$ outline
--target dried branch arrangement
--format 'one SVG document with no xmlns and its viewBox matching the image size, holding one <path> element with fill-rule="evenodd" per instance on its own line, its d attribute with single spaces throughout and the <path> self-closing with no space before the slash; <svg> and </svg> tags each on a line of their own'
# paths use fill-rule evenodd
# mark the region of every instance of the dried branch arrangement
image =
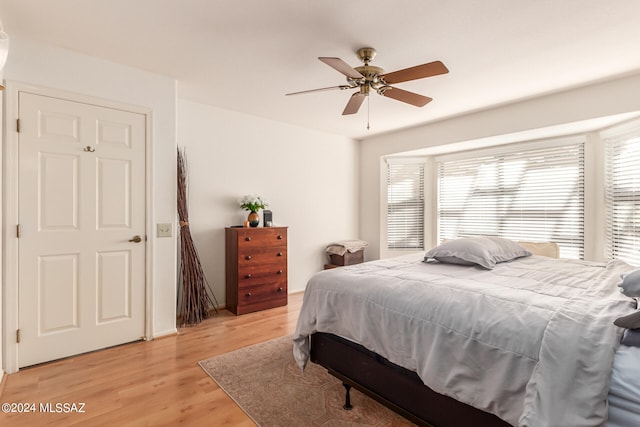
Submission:
<svg viewBox="0 0 640 427">
<path fill-rule="evenodd" d="M 177 155 L 177 206 L 180 228 L 180 275 L 182 290 L 178 305 L 178 314 L 181 326 L 195 326 L 209 316 L 211 306 L 217 314 L 217 301 L 206 280 L 199 257 L 191 236 L 188 219 L 187 198 L 187 183 L 186 160 L 183 152 L 178 148 Z"/>
</svg>

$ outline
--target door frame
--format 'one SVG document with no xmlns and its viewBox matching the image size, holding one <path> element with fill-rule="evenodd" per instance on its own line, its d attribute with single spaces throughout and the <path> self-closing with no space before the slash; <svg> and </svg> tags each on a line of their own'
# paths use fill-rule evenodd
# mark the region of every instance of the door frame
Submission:
<svg viewBox="0 0 640 427">
<path fill-rule="evenodd" d="M 9 374 L 19 370 L 19 349 L 16 339 L 16 332 L 19 326 L 18 239 L 16 235 L 16 226 L 18 222 L 18 171 L 18 149 L 19 135 L 16 129 L 16 125 L 19 112 L 19 93 L 24 92 L 104 107 L 117 109 L 145 115 L 145 235 L 147 235 L 145 253 L 145 289 L 144 340 L 152 339 L 153 300 L 152 289 L 152 228 L 152 160 L 151 127 L 152 113 L 151 109 L 76 93 L 11 81 L 6 81 L 5 86 L 4 139 L 2 173 L 3 230 L 4 234 L 2 245 L 3 260 L 2 279 L 4 292 L 1 299 L 3 307 L 0 313 L 4 313 L 2 323 L 2 339 L 4 371 Z"/>
</svg>

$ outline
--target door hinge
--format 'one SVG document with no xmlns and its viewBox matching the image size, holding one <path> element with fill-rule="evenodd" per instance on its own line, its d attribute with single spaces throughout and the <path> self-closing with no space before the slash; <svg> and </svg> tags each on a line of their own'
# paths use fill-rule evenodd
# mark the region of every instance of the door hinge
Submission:
<svg viewBox="0 0 640 427">
<path fill-rule="evenodd" d="M 16 343 L 20 343 L 21 341 L 21 333 L 20 329 L 17 329 L 16 332 Z"/>
<path fill-rule="evenodd" d="M 19 238 L 21 237 L 21 227 L 19 223 L 16 227 L 16 237 Z"/>
<path fill-rule="evenodd" d="M 20 119 L 18 119 L 20 118 L 16 119 L 16 130 L 19 134 L 20 132 Z"/>
</svg>

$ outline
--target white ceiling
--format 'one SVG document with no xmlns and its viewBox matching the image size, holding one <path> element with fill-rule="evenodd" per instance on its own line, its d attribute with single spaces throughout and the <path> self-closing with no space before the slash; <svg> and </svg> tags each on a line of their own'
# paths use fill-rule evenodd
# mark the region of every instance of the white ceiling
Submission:
<svg viewBox="0 0 640 427">
<path fill-rule="evenodd" d="M 8 36 L 33 39 L 178 79 L 180 97 L 260 117 L 362 139 L 372 135 L 640 71 L 640 0 L 563 0 L 398 0 L 391 2 L 369 0 L 59 0 L 0 0 L 0 17 Z M 361 65 L 355 54 L 358 47 L 372 46 L 379 52 L 372 65 L 380 66 L 387 72 L 441 59 L 451 73 L 396 85 L 435 99 L 421 109 L 374 94 L 370 97 L 369 116 L 371 130 L 367 130 L 367 104 L 354 116 L 340 115 L 352 91 L 332 91 L 286 97 L 284 93 L 345 84 L 344 76 L 316 59 L 320 56 L 338 56 L 353 66 Z"/>
</svg>

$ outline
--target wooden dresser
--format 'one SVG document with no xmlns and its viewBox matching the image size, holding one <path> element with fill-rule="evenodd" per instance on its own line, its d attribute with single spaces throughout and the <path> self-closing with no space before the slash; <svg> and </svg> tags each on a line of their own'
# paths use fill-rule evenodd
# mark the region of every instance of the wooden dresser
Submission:
<svg viewBox="0 0 640 427">
<path fill-rule="evenodd" d="M 287 305 L 287 227 L 259 227 L 254 228 L 225 228 L 226 288 L 226 308 L 237 315 Z"/>
</svg>

